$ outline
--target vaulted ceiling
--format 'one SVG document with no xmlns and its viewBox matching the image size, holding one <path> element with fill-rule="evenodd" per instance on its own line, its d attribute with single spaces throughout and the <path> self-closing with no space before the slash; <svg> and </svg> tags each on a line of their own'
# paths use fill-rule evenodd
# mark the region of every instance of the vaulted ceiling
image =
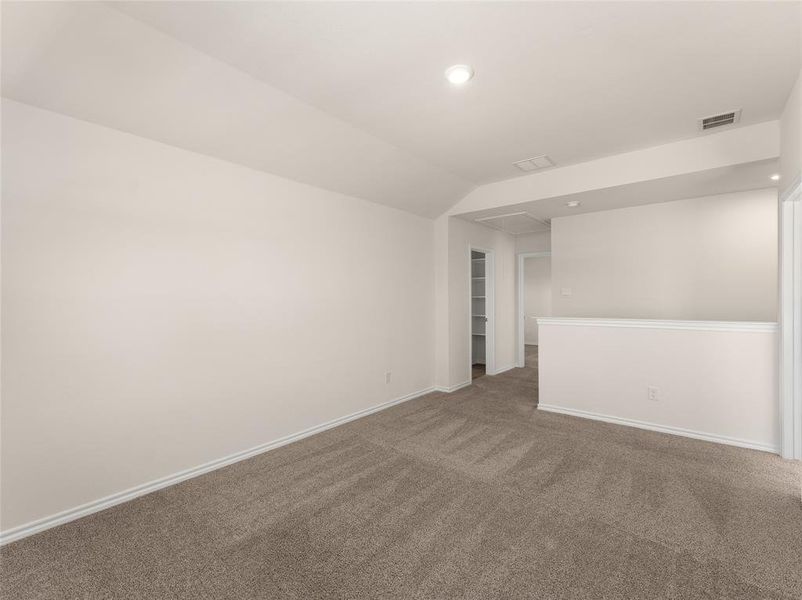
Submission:
<svg viewBox="0 0 802 600">
<path fill-rule="evenodd" d="M 776 119 L 800 69 L 800 5 L 794 2 L 530 2 L 167 2 L 76 3 L 3 2 L 3 96 L 339 192 L 428 216 L 441 214 L 477 185 L 522 175 L 511 162 L 546 153 L 560 166 L 699 135 L 696 119 L 718 112 L 742 108 L 741 126 Z M 442 76 L 445 67 L 466 62 L 476 69 L 476 77 L 464 87 L 451 87 Z"/>
</svg>

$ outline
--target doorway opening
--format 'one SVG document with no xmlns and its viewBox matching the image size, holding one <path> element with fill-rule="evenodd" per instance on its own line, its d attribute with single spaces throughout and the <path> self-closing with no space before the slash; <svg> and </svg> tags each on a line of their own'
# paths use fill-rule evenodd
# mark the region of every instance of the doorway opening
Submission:
<svg viewBox="0 0 802 600">
<path fill-rule="evenodd" d="M 469 257 L 470 289 L 470 306 L 469 329 L 471 340 L 469 362 L 472 381 L 487 374 L 494 375 L 494 293 L 494 263 L 492 251 L 470 248 Z"/>
<path fill-rule="evenodd" d="M 518 254 L 518 367 L 522 368 L 527 367 L 536 368 L 539 344 L 537 318 L 552 316 L 551 252 L 538 252 Z"/>
</svg>

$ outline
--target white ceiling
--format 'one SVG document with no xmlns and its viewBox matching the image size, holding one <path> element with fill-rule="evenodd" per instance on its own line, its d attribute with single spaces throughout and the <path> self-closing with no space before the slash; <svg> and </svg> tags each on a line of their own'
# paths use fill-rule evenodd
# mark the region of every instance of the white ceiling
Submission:
<svg viewBox="0 0 802 600">
<path fill-rule="evenodd" d="M 3 95 L 24 102 L 315 185 L 429 216 L 441 214 L 475 185 L 522 175 L 511 162 L 547 153 L 559 166 L 698 135 L 696 118 L 735 108 L 743 108 L 741 126 L 777 118 L 800 67 L 800 2 L 554 2 L 219 2 L 27 3 L 3 2 Z M 450 87 L 442 76 L 445 67 L 463 61 L 476 68 L 476 78 L 463 88 Z"/>
<path fill-rule="evenodd" d="M 769 177 L 779 171 L 779 161 L 775 159 L 753 162 L 658 179 L 536 200 L 528 202 L 461 214 L 459 218 L 484 224 L 489 218 L 512 213 L 523 213 L 544 223 L 549 223 L 554 218 L 621 208 L 665 202 L 689 198 L 776 187 L 776 183 Z M 502 227 L 496 227 L 513 234 L 522 233 L 514 228 Z M 579 200 L 580 206 L 570 207 L 566 203 Z M 503 223 L 503 219 L 494 222 Z"/>
<path fill-rule="evenodd" d="M 800 68 L 800 4 L 784 2 L 302 2 L 125 2 L 115 6 L 183 41 L 477 184 L 521 175 L 512 162 L 547 153 L 559 166 L 697 135 L 697 118 L 743 107 L 743 125 L 778 118 Z M 445 67 L 464 62 L 476 68 L 476 78 L 463 88 L 453 88 L 442 78 Z"/>
</svg>

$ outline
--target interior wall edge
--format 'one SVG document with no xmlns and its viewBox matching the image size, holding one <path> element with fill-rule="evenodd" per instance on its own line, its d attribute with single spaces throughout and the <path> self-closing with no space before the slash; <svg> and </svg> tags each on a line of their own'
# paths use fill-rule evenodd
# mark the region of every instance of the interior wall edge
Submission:
<svg viewBox="0 0 802 600">
<path fill-rule="evenodd" d="M 473 381 L 469 380 L 457 384 L 451 385 L 441 385 L 435 386 L 434 390 L 439 392 L 450 393 L 471 385 Z"/>
</svg>

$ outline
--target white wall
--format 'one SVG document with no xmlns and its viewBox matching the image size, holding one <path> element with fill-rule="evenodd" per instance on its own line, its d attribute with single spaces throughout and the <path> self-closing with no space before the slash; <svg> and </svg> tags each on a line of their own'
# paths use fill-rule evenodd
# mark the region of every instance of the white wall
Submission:
<svg viewBox="0 0 802 600">
<path fill-rule="evenodd" d="M 515 243 L 516 253 L 543 252 L 551 251 L 551 231 L 547 232 L 543 232 L 515 235 Z"/>
<path fill-rule="evenodd" d="M 664 430 L 702 435 L 715 440 L 775 451 L 779 444 L 779 425 L 777 389 L 777 332 L 774 326 L 763 326 L 753 331 L 736 326 L 729 330 L 675 329 L 677 323 L 658 324 L 644 328 L 594 324 L 592 320 L 577 319 L 575 323 L 559 324 L 541 322 L 539 353 L 539 388 L 540 408 L 573 414 L 617 419 Z M 657 401 L 649 400 L 647 386 L 658 387 Z"/>
<path fill-rule="evenodd" d="M 802 69 L 783 110 L 781 121 L 781 179 L 779 183 L 781 198 L 780 266 L 781 278 L 780 293 L 781 317 L 781 407 L 783 433 L 782 454 L 784 458 L 802 459 L 802 307 L 802 231 L 802 204 L 800 200 L 802 169 Z"/>
<path fill-rule="evenodd" d="M 547 317 L 552 316 L 551 257 L 530 257 L 524 259 L 524 312 L 525 316 L 524 333 L 525 344 L 538 345 L 538 334 L 537 317 Z"/>
<path fill-rule="evenodd" d="M 450 328 L 449 267 L 449 216 L 441 216 L 434 221 L 434 258 L 435 280 L 434 308 L 435 312 L 435 362 L 434 366 L 435 384 L 438 388 L 445 389 L 450 386 Z"/>
<path fill-rule="evenodd" d="M 780 190 L 785 190 L 791 187 L 802 170 L 802 69 L 783 110 L 780 122 L 780 157 L 781 171 Z"/>
<path fill-rule="evenodd" d="M 768 189 L 699 198 L 557 218 L 552 220 L 552 258 L 553 312 L 554 316 L 713 320 L 777 321 L 777 207 L 776 190 Z M 571 296 L 562 295 L 564 287 L 570 289 Z"/>
<path fill-rule="evenodd" d="M 479 249 L 494 250 L 495 311 L 495 370 L 505 369 L 515 364 L 515 244 L 514 237 L 506 233 L 457 218 L 448 218 L 448 325 L 449 331 L 448 358 L 449 376 L 445 386 L 451 387 L 470 382 L 471 378 L 469 355 L 470 347 L 469 317 L 470 313 L 469 290 L 469 248 L 473 246 Z"/>
<path fill-rule="evenodd" d="M 432 386 L 433 380 L 434 314 L 433 221 L 9 101 L 3 101 L 3 149 L 2 526 L 5 530 Z M 385 385 L 385 371 L 392 371 L 392 383 Z"/>
</svg>

